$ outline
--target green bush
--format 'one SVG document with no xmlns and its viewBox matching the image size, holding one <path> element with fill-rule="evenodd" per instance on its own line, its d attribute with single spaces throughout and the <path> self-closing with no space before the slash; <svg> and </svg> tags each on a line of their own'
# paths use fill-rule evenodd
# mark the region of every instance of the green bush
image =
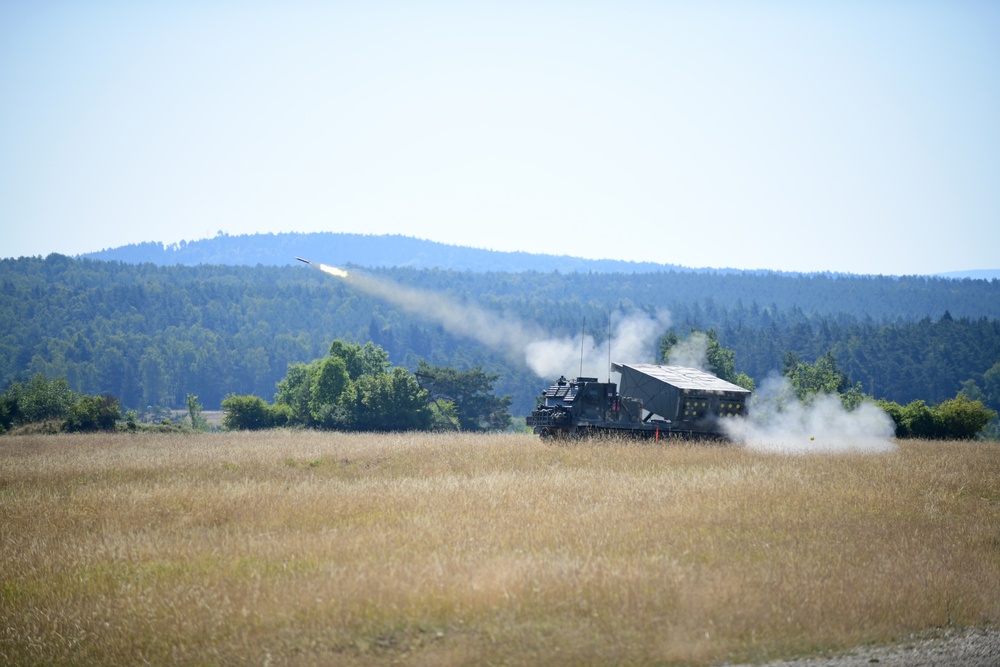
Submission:
<svg viewBox="0 0 1000 667">
<path fill-rule="evenodd" d="M 62 427 L 62 431 L 73 432 L 109 431 L 115 429 L 117 421 L 121 418 L 121 412 L 118 400 L 112 396 L 108 395 L 100 396 L 82 395 L 69 409 Z"/>
<path fill-rule="evenodd" d="M 907 405 L 904 409 L 903 418 L 903 424 L 905 429 L 906 437 L 937 439 L 942 437 L 938 429 L 934 414 L 934 409 L 922 400 L 916 400 Z"/>
<path fill-rule="evenodd" d="M 972 400 L 962 394 L 955 398 L 947 400 L 936 406 L 929 406 L 922 400 L 914 401 L 905 406 L 890 401 L 880 400 L 876 402 L 894 421 L 896 428 L 896 436 L 902 438 L 947 439 L 971 439 L 977 436 L 997 413 L 987 408 L 979 400 Z"/>
<path fill-rule="evenodd" d="M 13 382 L 0 397 L 0 432 L 13 426 L 64 418 L 72 405 L 77 401 L 78 397 L 70 388 L 68 382 L 63 378 L 51 380 L 39 373 L 31 377 L 27 383 Z"/>
<path fill-rule="evenodd" d="M 987 408 L 980 400 L 972 400 L 961 394 L 955 398 L 947 400 L 938 405 L 935 412 L 935 422 L 941 437 L 947 439 L 973 439 L 983 429 L 990 420 L 997 416 L 997 412 Z"/>
<path fill-rule="evenodd" d="M 222 407 L 225 413 L 222 422 L 224 430 L 261 430 L 271 427 L 271 420 L 269 406 L 262 398 L 252 395 L 239 395 L 231 394 L 222 401 Z"/>
<path fill-rule="evenodd" d="M 267 405 L 268 421 L 271 427 L 277 428 L 284 427 L 290 424 L 292 420 L 291 418 L 292 412 L 291 407 L 285 404 L 277 404 Z"/>
<path fill-rule="evenodd" d="M 414 375 L 404 368 L 391 366 L 386 350 L 371 343 L 360 345 L 336 340 L 331 343 L 329 356 L 308 363 L 289 364 L 286 376 L 276 385 L 275 404 L 269 408 L 274 423 L 313 428 L 371 431 L 424 430 L 430 427 L 431 417 L 427 405 L 427 393 L 421 389 Z"/>
</svg>

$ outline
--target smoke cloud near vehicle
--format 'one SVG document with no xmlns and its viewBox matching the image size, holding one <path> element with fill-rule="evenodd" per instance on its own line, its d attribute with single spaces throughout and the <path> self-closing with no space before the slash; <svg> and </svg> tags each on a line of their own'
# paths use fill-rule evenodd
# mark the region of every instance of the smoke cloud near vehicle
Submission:
<svg viewBox="0 0 1000 667">
<path fill-rule="evenodd" d="M 807 404 L 799 400 L 787 379 L 774 373 L 763 381 L 749 399 L 748 416 L 722 422 L 728 435 L 733 441 L 755 450 L 792 454 L 825 453 L 855 451 L 876 453 L 895 450 L 893 421 L 885 412 L 873 404 L 864 403 L 853 410 L 847 410 L 837 395 L 819 395 Z M 691 367 L 711 372 L 708 362 L 709 337 L 701 332 L 695 332 L 679 342 L 669 351 L 667 364 Z"/>
<path fill-rule="evenodd" d="M 852 410 L 847 410 L 837 395 L 819 395 L 807 404 L 799 400 L 787 379 L 775 374 L 765 379 L 750 398 L 747 417 L 725 422 L 727 434 L 736 442 L 754 450 L 790 454 L 832 453 L 843 452 L 883 453 L 895 451 L 896 445 L 893 439 L 895 431 L 892 419 L 882 410 L 872 403 L 864 403 Z"/>
<path fill-rule="evenodd" d="M 538 337 L 528 342 L 523 351 L 525 362 L 539 377 L 551 377 L 577 371 L 582 376 L 603 378 L 610 377 L 609 358 L 622 361 L 653 361 L 657 339 L 670 325 L 670 316 L 665 310 L 651 314 L 640 312 L 625 314 L 616 311 L 610 315 L 611 335 L 609 349 L 607 341 L 598 341 L 591 335 L 578 334 L 574 336 L 554 337 Z"/>
<path fill-rule="evenodd" d="M 707 355 L 709 340 L 707 335 L 699 331 L 695 331 L 672 347 L 669 352 L 667 361 L 668 365 L 691 367 L 710 372 Z"/>
<path fill-rule="evenodd" d="M 641 312 L 625 314 L 618 312 L 610 314 L 611 343 L 596 340 L 593 336 L 580 332 L 563 336 L 554 336 L 538 327 L 507 314 L 501 314 L 470 303 L 460 303 L 442 294 L 408 287 L 363 272 L 347 271 L 334 267 L 302 260 L 333 276 L 343 279 L 359 290 L 397 306 L 409 313 L 439 324 L 451 334 L 475 340 L 513 360 L 524 362 L 539 378 L 552 378 L 581 371 L 582 376 L 605 377 L 609 375 L 609 357 L 631 361 L 653 360 L 657 338 L 670 326 L 670 316 L 665 311 L 652 314 Z"/>
</svg>

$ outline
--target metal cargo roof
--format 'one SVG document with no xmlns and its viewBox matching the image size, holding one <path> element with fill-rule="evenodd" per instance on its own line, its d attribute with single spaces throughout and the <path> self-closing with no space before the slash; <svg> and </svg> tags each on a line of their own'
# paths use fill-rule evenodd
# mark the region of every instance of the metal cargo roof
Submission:
<svg viewBox="0 0 1000 667">
<path fill-rule="evenodd" d="M 613 371 L 622 372 L 623 367 L 667 383 L 680 389 L 692 390 L 736 392 L 750 394 L 749 390 L 724 380 L 710 373 L 693 368 L 678 366 L 665 366 L 650 364 L 612 364 Z"/>
</svg>

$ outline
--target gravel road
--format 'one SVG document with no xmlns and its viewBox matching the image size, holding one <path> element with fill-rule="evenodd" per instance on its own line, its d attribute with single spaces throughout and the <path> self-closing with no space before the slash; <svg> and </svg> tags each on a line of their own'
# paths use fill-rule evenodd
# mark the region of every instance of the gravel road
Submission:
<svg viewBox="0 0 1000 667">
<path fill-rule="evenodd" d="M 961 632 L 951 631 L 934 638 L 916 638 L 893 646 L 873 647 L 861 647 L 837 657 L 825 657 L 767 663 L 766 667 L 871 667 L 875 665 L 882 667 L 1000 667 L 1000 630 L 969 630 Z M 747 665 L 731 667 L 753 667 Z"/>
</svg>

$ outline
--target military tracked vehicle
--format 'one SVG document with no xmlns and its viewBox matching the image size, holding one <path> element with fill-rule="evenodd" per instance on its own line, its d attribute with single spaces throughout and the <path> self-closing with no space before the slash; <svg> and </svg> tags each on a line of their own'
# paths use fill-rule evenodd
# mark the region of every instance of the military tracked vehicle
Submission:
<svg viewBox="0 0 1000 667">
<path fill-rule="evenodd" d="M 613 382 L 601 382 L 596 378 L 582 376 L 569 381 L 564 376 L 543 392 L 539 405 L 527 418 L 526 424 L 543 438 L 576 437 L 603 434 L 617 434 L 631 437 L 656 439 L 674 437 L 725 439 L 724 421 L 745 415 L 749 391 L 707 372 L 687 367 L 644 364 L 612 364 L 612 370 L 621 374 L 621 389 Z"/>
</svg>

